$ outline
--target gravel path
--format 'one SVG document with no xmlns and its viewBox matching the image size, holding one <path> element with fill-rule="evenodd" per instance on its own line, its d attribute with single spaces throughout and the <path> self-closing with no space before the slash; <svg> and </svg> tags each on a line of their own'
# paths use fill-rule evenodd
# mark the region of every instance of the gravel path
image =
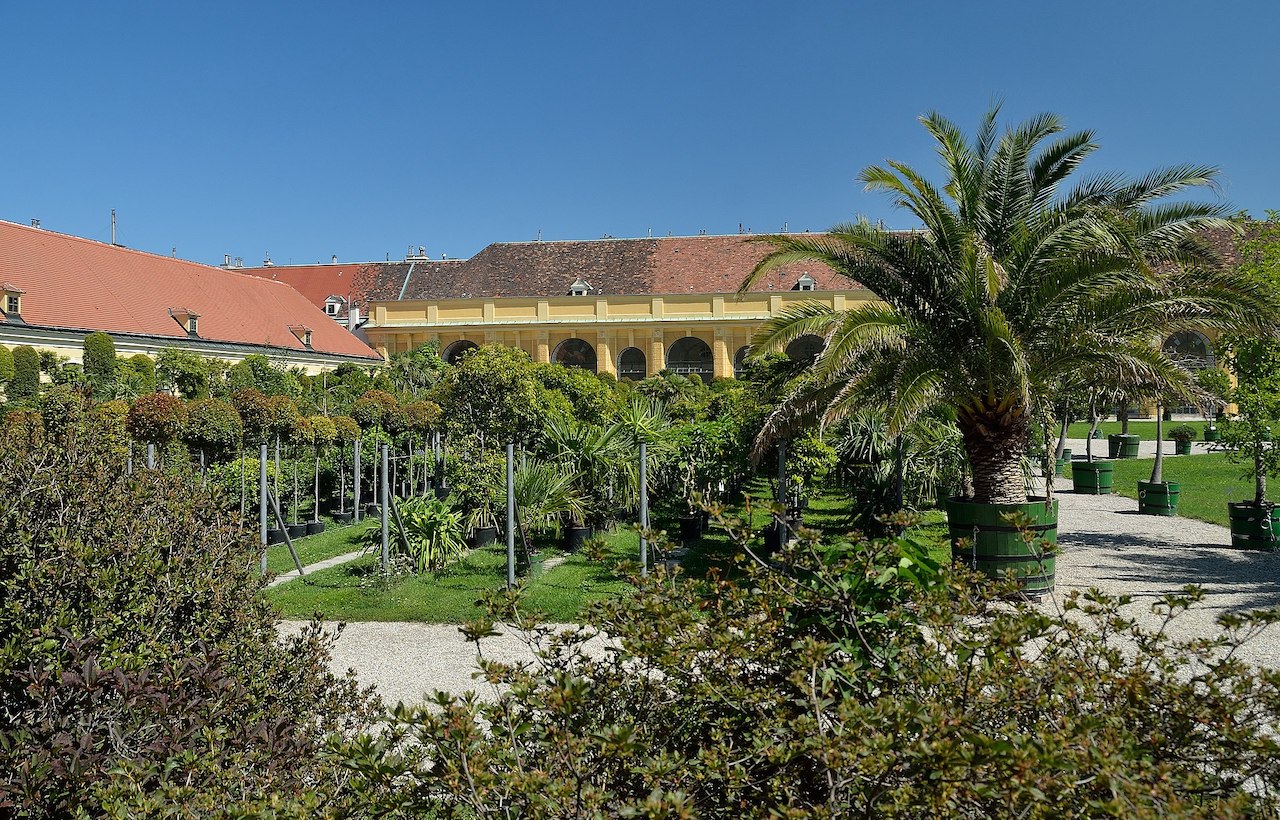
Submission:
<svg viewBox="0 0 1280 820">
<path fill-rule="evenodd" d="M 1172 633 L 1183 638 L 1216 633 L 1214 620 L 1219 613 L 1280 606 L 1280 553 L 1232 550 L 1227 528 L 1188 519 L 1138 515 L 1135 501 L 1119 496 L 1080 496 L 1070 492 L 1070 481 L 1055 482 L 1060 509 L 1059 548 L 1055 593 L 1042 599 L 1041 606 L 1053 611 L 1069 591 L 1096 587 L 1109 594 L 1133 596 L 1129 614 L 1146 625 L 1156 627 L 1159 621 L 1150 611 L 1151 602 L 1192 582 L 1205 588 L 1206 601 L 1177 619 Z M 476 670 L 474 645 L 464 641 L 456 626 L 408 623 L 349 623 L 334 648 L 332 666 L 338 672 L 353 669 L 362 683 L 376 685 L 387 703 L 420 701 L 426 693 L 439 689 L 456 693 L 472 690 L 489 697 L 494 692 L 488 684 L 471 677 Z M 1253 663 L 1280 668 L 1280 629 L 1272 629 L 1242 648 L 1238 656 Z M 506 662 L 532 661 L 532 652 L 514 632 L 508 631 L 483 643 L 487 657 Z M 282 631 L 300 628 L 297 622 L 285 622 Z"/>
</svg>

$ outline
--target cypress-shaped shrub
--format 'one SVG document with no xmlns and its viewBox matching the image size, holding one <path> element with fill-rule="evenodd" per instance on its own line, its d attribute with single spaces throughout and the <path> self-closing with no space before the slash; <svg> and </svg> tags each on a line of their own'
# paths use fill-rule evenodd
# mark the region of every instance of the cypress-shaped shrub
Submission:
<svg viewBox="0 0 1280 820">
<path fill-rule="evenodd" d="M 0 345 L 0 384 L 4 384 L 10 382 L 14 377 L 14 363 L 13 356 L 9 348 Z"/>
<path fill-rule="evenodd" d="M 22 401 L 33 398 L 38 394 L 40 382 L 40 356 L 31 346 L 21 345 L 13 349 L 14 375 L 7 388 L 7 396 L 12 401 Z"/>
<path fill-rule="evenodd" d="M 95 397 L 104 398 L 113 395 L 116 382 L 116 355 L 114 342 L 108 334 L 101 332 L 87 334 L 83 342 L 83 371 Z"/>
</svg>

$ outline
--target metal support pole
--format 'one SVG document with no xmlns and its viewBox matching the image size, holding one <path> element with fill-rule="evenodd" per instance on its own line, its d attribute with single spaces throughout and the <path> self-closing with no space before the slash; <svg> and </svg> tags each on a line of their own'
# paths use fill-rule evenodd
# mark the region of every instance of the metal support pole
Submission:
<svg viewBox="0 0 1280 820">
<path fill-rule="evenodd" d="M 361 501 L 361 442 L 358 437 L 353 444 L 353 518 L 354 522 L 359 523 L 361 519 L 361 515 L 360 511 Z"/>
<path fill-rule="evenodd" d="M 506 482 L 507 502 L 507 579 L 508 589 L 514 588 L 516 582 L 515 577 L 515 527 L 514 462 L 514 444 L 510 442 L 507 446 Z"/>
<path fill-rule="evenodd" d="M 155 446 L 152 442 L 147 445 L 147 459 L 146 461 L 148 469 L 155 469 L 156 461 L 156 453 Z"/>
<path fill-rule="evenodd" d="M 388 484 L 387 480 L 389 455 L 388 446 L 384 444 L 381 448 L 381 483 L 380 488 L 382 565 L 384 574 L 389 574 L 389 561 Z"/>
<path fill-rule="evenodd" d="M 126 465 L 126 475 L 132 475 L 133 471 L 133 463 L 132 446 L 127 456 Z"/>
<path fill-rule="evenodd" d="M 785 545 L 787 538 L 787 514 L 786 510 L 787 500 L 787 487 L 785 466 L 787 449 L 787 442 L 783 440 L 778 442 L 778 461 L 777 465 L 778 487 L 778 500 L 783 508 L 777 517 L 776 525 L 779 536 L 778 545 Z"/>
<path fill-rule="evenodd" d="M 267 445 L 263 443 L 260 449 L 259 492 L 259 509 L 260 543 L 262 547 L 261 566 L 261 573 L 265 575 L 267 571 L 267 451 Z"/>
<path fill-rule="evenodd" d="M 647 445 L 642 441 L 639 445 L 639 471 L 640 535 L 639 539 L 640 551 L 641 573 L 643 577 L 648 575 L 648 547 L 646 535 L 649 525 L 647 490 Z"/>
</svg>

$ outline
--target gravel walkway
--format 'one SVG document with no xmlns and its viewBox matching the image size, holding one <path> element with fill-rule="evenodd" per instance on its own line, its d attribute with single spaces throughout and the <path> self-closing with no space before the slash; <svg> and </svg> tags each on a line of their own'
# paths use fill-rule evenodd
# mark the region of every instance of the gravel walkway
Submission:
<svg viewBox="0 0 1280 820">
<path fill-rule="evenodd" d="M 1040 604 L 1053 612 L 1068 592 L 1095 587 L 1109 594 L 1133 596 L 1129 614 L 1149 627 L 1158 627 L 1158 619 L 1150 611 L 1150 603 L 1191 583 L 1201 585 L 1207 593 L 1205 602 L 1178 618 L 1171 633 L 1180 637 L 1214 634 L 1217 614 L 1280 606 L 1280 553 L 1232 550 L 1227 528 L 1188 519 L 1138 515 L 1135 501 L 1119 496 L 1089 496 L 1070 493 L 1070 481 L 1056 481 L 1060 511 L 1056 590 Z M 376 685 L 387 703 L 420 701 L 426 693 L 439 689 L 459 693 L 471 689 L 487 697 L 494 692 L 488 684 L 471 677 L 476 670 L 474 646 L 464 641 L 456 626 L 408 623 L 349 623 L 333 650 L 334 671 L 354 670 L 362 683 Z M 1252 663 L 1280 668 L 1280 629 L 1272 629 L 1242 648 L 1237 656 Z M 506 662 L 530 661 L 533 654 L 515 633 L 507 631 L 482 643 L 487 657 Z M 285 622 L 281 630 L 297 629 L 301 624 Z"/>
</svg>

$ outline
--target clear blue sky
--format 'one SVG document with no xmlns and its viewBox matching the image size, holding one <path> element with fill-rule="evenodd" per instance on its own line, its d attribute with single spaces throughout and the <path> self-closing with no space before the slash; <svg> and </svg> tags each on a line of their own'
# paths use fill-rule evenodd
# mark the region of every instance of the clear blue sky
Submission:
<svg viewBox="0 0 1280 820">
<path fill-rule="evenodd" d="M 1170 162 L 1206 162 L 1222 167 L 1222 195 L 1238 209 L 1280 208 L 1276 48 L 1280 3 L 1267 2 L 811 2 L 483 2 L 6 3 L 0 15 L 4 113 L 0 118 L 0 218 L 97 239 L 110 239 L 110 209 L 119 213 L 118 241 L 135 248 L 218 264 L 225 252 L 257 264 L 268 251 L 277 263 L 400 258 L 409 246 L 425 245 L 429 255 L 469 256 L 494 240 L 562 239 L 708 233 L 824 228 L 860 213 L 900 228 L 912 222 L 853 181 L 861 167 L 895 157 L 937 175 L 932 148 L 916 117 L 937 108 L 970 131 L 992 98 L 1004 98 L 1007 119 L 1054 110 L 1073 128 L 1094 128 L 1102 147 L 1088 168 L 1139 173 Z"/>
</svg>

